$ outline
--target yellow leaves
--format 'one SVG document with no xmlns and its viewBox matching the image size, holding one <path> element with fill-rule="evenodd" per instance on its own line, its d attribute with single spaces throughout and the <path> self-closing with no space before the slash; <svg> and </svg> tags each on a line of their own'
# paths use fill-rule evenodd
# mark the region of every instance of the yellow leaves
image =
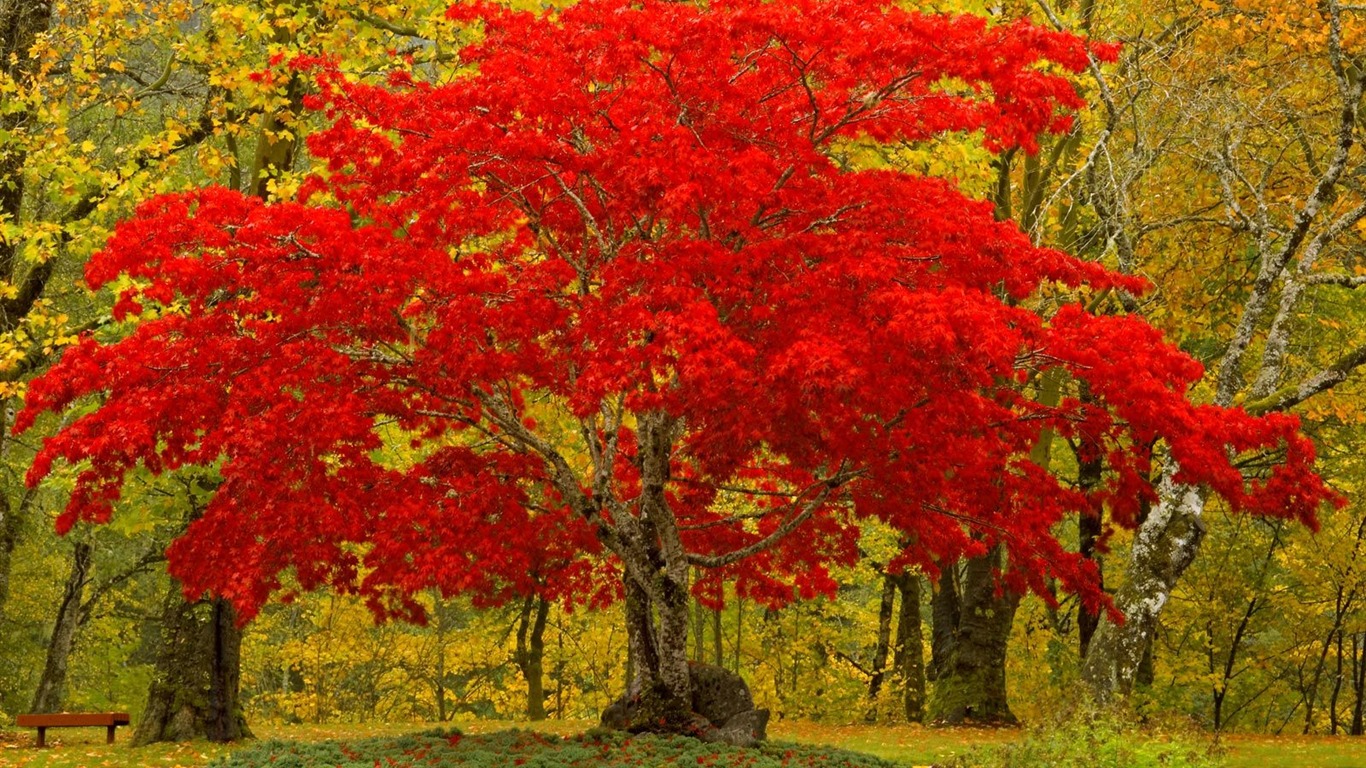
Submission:
<svg viewBox="0 0 1366 768">
<path fill-rule="evenodd" d="M 210 145 L 201 145 L 196 152 L 196 159 L 203 174 L 211 180 L 216 180 L 220 178 L 225 169 L 235 165 L 236 161 L 233 156 Z"/>
</svg>

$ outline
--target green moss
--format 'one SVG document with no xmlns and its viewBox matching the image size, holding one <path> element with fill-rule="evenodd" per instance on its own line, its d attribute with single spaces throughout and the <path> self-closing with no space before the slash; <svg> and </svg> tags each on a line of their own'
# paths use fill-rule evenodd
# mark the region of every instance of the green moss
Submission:
<svg viewBox="0 0 1366 768">
<path fill-rule="evenodd" d="M 242 749 L 212 764 L 213 768 L 324 768 L 383 765 L 392 768 L 492 768 L 511 765 L 526 768 L 613 768 L 617 766 L 716 766 L 720 768 L 777 768 L 788 766 L 807 768 L 892 768 L 895 764 L 867 755 L 825 747 L 773 742 L 751 749 L 704 743 L 692 738 L 676 736 L 629 735 L 601 730 L 566 738 L 531 731 L 513 730 L 484 735 L 464 735 L 456 730 L 436 730 L 410 736 L 330 741 L 311 743 L 268 741 Z"/>
</svg>

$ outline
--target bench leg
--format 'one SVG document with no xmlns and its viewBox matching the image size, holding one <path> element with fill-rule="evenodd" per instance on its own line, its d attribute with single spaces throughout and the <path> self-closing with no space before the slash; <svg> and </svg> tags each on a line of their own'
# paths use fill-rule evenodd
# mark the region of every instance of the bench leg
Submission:
<svg viewBox="0 0 1366 768">
<path fill-rule="evenodd" d="M 107 728 L 107 738 L 106 743 L 110 745 L 115 744 L 115 735 L 116 725 L 108 725 Z"/>
<path fill-rule="evenodd" d="M 37 728 L 37 747 L 41 748 L 45 747 L 45 734 L 46 728 L 41 726 Z"/>
</svg>

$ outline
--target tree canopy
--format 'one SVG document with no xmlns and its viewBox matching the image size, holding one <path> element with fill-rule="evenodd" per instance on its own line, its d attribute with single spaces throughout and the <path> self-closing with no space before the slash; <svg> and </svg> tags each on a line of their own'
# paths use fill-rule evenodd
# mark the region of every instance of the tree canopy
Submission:
<svg viewBox="0 0 1366 768">
<path fill-rule="evenodd" d="M 643 667 L 669 681 L 682 619 L 672 615 L 695 567 L 728 573 L 743 594 L 772 604 L 833 589 L 826 565 L 855 559 L 860 517 L 879 517 L 907 543 L 895 565 L 925 567 L 1004 545 L 1013 584 L 1042 590 L 1049 576 L 1098 605 L 1091 564 L 1061 547 L 1053 526 L 1066 515 L 1108 509 L 1112 521 L 1130 526 L 1155 495 L 1148 475 L 1155 450 L 1180 466 L 1169 481 L 1210 487 L 1238 510 L 1308 521 L 1333 495 L 1313 472 L 1314 449 L 1292 416 L 1192 404 L 1187 394 L 1204 370 L 1142 319 L 1113 311 L 1116 296 L 1143 292 L 1144 282 L 1038 245 L 949 180 L 851 164 L 849 150 L 862 143 L 915 145 L 952 132 L 978 132 L 988 149 L 1035 151 L 1040 134 L 1065 132 L 1082 101 L 1069 77 L 1115 49 L 1035 26 L 875 7 L 858 1 L 687 4 L 592 0 L 543 16 L 479 4 L 453 6 L 448 17 L 472 29 L 452 81 L 435 86 L 398 74 L 382 85 L 363 82 L 322 59 L 278 60 L 263 80 L 309 71 L 318 86 L 308 103 L 332 122 L 306 142 L 316 167 L 295 200 L 272 202 L 221 187 L 159 197 L 142 205 L 86 267 L 91 287 L 115 286 L 118 328 L 87 336 L 31 386 L 16 429 L 97 393 L 99 401 L 46 442 L 29 477 L 36 483 L 59 458 L 82 467 L 61 525 L 107 518 L 128 470 L 215 466 L 223 478 L 211 503 L 169 554 L 186 586 L 229 596 L 249 617 L 283 582 L 361 591 L 379 615 L 419 616 L 414 592 L 525 593 L 530 572 L 556 567 L 555 596 L 579 600 L 601 591 L 588 555 L 602 547 L 660 617 Z M 1054 434 L 1090 447 L 1104 460 L 1102 481 L 1081 489 L 1033 453 Z M 1275 466 L 1249 481 L 1237 466 L 1240 455 L 1273 451 Z"/>
</svg>

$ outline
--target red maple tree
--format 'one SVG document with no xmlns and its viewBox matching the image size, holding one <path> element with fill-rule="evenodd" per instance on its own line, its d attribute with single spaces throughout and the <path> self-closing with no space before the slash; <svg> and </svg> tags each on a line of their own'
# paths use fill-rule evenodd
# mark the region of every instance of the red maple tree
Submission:
<svg viewBox="0 0 1366 768">
<path fill-rule="evenodd" d="M 700 6 L 656 0 L 591 0 L 541 17 L 477 3 L 453 6 L 449 16 L 479 28 L 478 41 L 459 50 L 458 77 L 436 86 L 396 74 L 385 86 L 359 83 L 321 62 L 310 62 L 330 126 L 307 141 L 318 168 L 297 201 L 268 203 L 220 187 L 153 199 L 122 225 L 86 269 L 93 288 L 126 279 L 114 312 L 129 328 L 118 340 L 85 339 L 31 387 L 17 430 L 94 392 L 103 399 L 45 443 L 29 478 L 36 483 L 59 457 L 80 469 L 62 525 L 106 518 L 129 469 L 215 465 L 223 481 L 209 509 L 171 549 L 172 566 L 189 588 L 227 595 L 250 617 L 291 572 L 300 585 L 360 591 L 378 612 L 414 616 L 414 591 L 527 592 L 529 570 L 557 569 L 560 596 L 581 594 L 592 582 L 583 556 L 602 548 L 621 571 L 639 692 L 656 705 L 642 711 L 687 714 L 687 599 L 692 569 L 725 570 L 744 594 L 772 603 L 831 590 L 827 566 L 855 559 L 860 517 L 884 520 L 912 543 L 896 564 L 928 568 L 1003 543 L 1014 587 L 1041 586 L 1048 575 L 1098 603 L 1088 564 L 1061 547 L 1052 530 L 1065 515 L 1108 509 L 1111 520 L 1131 524 L 1150 489 L 1147 472 L 1154 444 L 1180 462 L 1182 481 L 1208 485 L 1236 509 L 1308 520 L 1330 494 L 1312 471 L 1313 449 L 1292 418 L 1193 405 L 1186 396 L 1202 369 L 1139 318 L 1095 314 L 1079 301 L 1031 302 L 1042 287 L 1142 291 L 1140 282 L 1038 246 L 949 181 L 890 169 L 852 169 L 843 158 L 856 142 L 917 143 L 951 132 L 979 132 L 989 149 L 1033 148 L 1040 133 L 1065 131 L 1081 101 L 1067 75 L 1087 65 L 1087 42 L 1025 24 L 910 12 L 861 0 L 720 0 Z M 1105 480 L 1083 491 L 1029 454 L 1054 434 L 1103 451 Z M 1231 457 L 1267 449 L 1283 456 L 1272 472 L 1249 482 Z M 1039 398 L 1041 376 L 1062 381 L 1062 399 Z"/>
</svg>

